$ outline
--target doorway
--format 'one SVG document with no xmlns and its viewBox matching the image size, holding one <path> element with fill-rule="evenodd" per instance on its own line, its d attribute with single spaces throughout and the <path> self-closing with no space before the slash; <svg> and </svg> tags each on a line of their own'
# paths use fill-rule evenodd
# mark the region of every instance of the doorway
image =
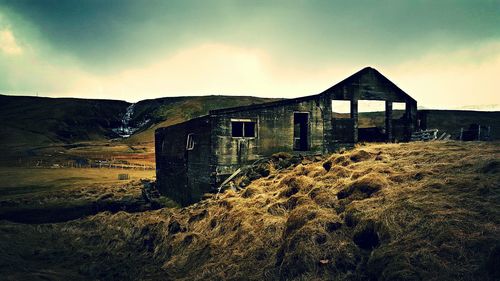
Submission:
<svg viewBox="0 0 500 281">
<path fill-rule="evenodd" d="M 386 102 L 383 100 L 358 100 L 358 142 L 383 142 L 387 140 L 386 123 Z"/>
<path fill-rule="evenodd" d="M 308 126 L 309 122 L 309 112 L 295 112 L 294 115 L 294 143 L 293 141 L 294 150 L 305 151 L 309 150 L 309 130 Z"/>
</svg>

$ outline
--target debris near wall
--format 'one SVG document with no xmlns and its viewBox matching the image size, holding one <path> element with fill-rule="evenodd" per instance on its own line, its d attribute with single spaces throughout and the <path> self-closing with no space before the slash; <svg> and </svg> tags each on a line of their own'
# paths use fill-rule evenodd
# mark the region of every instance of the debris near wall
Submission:
<svg viewBox="0 0 500 281">
<path fill-rule="evenodd" d="M 429 130 L 423 130 L 412 133 L 411 140 L 414 141 L 426 141 L 433 140 L 437 139 L 437 135 L 438 131 L 437 129 L 431 129 Z"/>
<path fill-rule="evenodd" d="M 431 129 L 427 130 L 422 130 L 412 133 L 411 137 L 411 141 L 425 141 L 444 140 L 449 140 L 451 137 L 451 135 L 446 133 L 447 132 L 441 132 L 440 133 L 438 129 Z"/>
<path fill-rule="evenodd" d="M 478 124 L 470 124 L 467 129 L 461 128 L 460 130 L 460 134 L 453 139 L 464 141 L 491 141 L 491 126 L 487 126 Z M 450 140 L 452 135 L 445 132 L 441 131 L 437 129 L 429 129 L 427 130 L 422 130 L 412 133 L 411 141 L 425 141 L 446 140 Z"/>
<path fill-rule="evenodd" d="M 279 152 L 274 154 L 270 157 L 260 159 L 246 166 L 241 167 L 225 180 L 218 188 L 218 193 L 228 188 L 232 189 L 234 191 L 242 190 L 252 182 L 258 179 L 266 177 L 272 178 L 276 173 L 296 166 L 301 163 L 310 163 L 324 160 L 322 155 L 295 155 L 283 152 Z"/>
</svg>

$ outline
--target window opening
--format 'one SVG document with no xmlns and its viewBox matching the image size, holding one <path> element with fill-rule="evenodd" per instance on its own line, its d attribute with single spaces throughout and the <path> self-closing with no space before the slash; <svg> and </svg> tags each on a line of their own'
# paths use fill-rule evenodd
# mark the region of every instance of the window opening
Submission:
<svg viewBox="0 0 500 281">
<path fill-rule="evenodd" d="M 255 131 L 256 123 L 257 122 L 247 121 L 232 121 L 231 123 L 231 127 L 232 137 L 255 137 L 256 135 Z"/>
<path fill-rule="evenodd" d="M 333 118 L 342 119 L 347 118 L 351 118 L 351 104 L 350 100 L 332 100 L 332 108 Z"/>
<path fill-rule="evenodd" d="M 194 148 L 195 143 L 194 140 L 194 135 L 191 133 L 187 135 L 186 150 L 193 150 Z"/>
</svg>

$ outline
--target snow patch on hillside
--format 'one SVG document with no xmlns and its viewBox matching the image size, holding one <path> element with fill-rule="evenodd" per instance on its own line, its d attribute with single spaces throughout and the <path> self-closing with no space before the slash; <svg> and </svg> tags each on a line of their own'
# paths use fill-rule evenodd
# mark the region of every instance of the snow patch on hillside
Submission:
<svg viewBox="0 0 500 281">
<path fill-rule="evenodd" d="M 148 123 L 150 120 L 148 119 L 141 122 L 134 127 L 130 125 L 134 111 L 134 110 L 136 103 L 134 103 L 127 107 L 125 114 L 122 118 L 122 123 L 120 127 L 112 129 L 113 131 L 123 138 L 127 138 L 131 136 L 133 133 L 137 131 Z"/>
</svg>

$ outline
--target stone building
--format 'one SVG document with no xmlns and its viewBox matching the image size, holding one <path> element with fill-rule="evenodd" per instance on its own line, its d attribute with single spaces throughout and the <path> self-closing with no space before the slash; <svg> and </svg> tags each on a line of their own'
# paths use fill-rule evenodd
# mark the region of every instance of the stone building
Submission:
<svg viewBox="0 0 500 281">
<path fill-rule="evenodd" d="M 285 152 L 305 154 L 319 154 L 332 152 L 341 147 L 351 146 L 358 141 L 408 141 L 417 124 L 417 102 L 387 78 L 373 68 L 367 67 L 319 94 L 309 96 L 266 103 L 210 111 L 208 115 L 171 126 L 157 129 L 155 133 L 156 164 L 157 184 L 161 193 L 172 198 L 184 205 L 198 201 L 204 193 L 214 191 L 221 182 L 242 166 L 278 152 Z M 364 100 L 381 101 L 385 104 L 385 114 L 380 114 L 383 126 L 363 128 L 359 124 L 358 103 Z M 335 107 L 338 102 L 347 104 L 348 112 L 339 114 Z M 396 102 L 402 109 L 398 117 L 393 114 L 393 106 Z"/>
</svg>

